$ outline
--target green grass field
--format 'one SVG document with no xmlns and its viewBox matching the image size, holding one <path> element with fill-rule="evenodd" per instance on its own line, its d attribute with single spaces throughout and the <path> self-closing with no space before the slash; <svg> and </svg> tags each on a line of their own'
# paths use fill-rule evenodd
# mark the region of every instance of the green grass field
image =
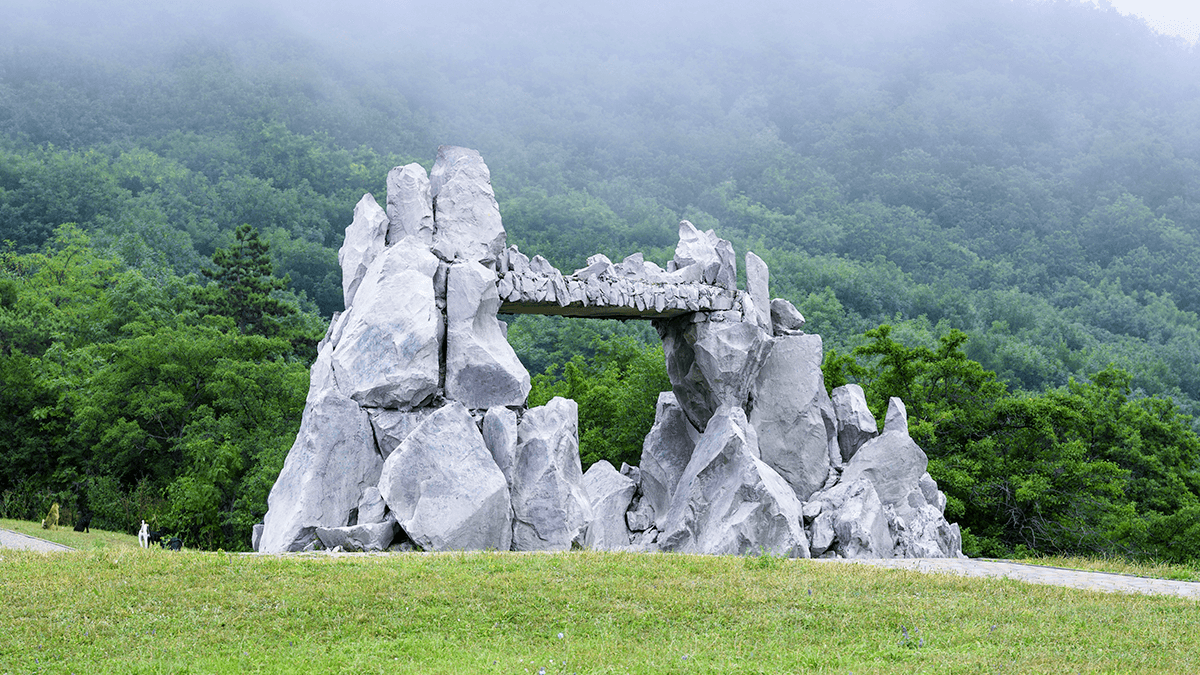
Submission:
<svg viewBox="0 0 1200 675">
<path fill-rule="evenodd" d="M 275 557 L 137 548 L 133 537 L 92 533 L 106 543 L 56 555 L 0 550 L 0 673 L 194 673 L 275 672 L 564 673 L 789 673 L 1200 672 L 1200 601 L 1173 598 L 1108 594 L 1018 583 L 778 559 L 576 552 L 557 554 L 469 553 Z"/>
</svg>

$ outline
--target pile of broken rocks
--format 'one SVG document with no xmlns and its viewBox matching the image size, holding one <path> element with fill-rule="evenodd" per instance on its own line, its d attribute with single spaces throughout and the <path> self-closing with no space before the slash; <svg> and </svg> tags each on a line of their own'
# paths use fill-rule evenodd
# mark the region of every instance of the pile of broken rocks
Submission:
<svg viewBox="0 0 1200 675">
<path fill-rule="evenodd" d="M 844 385 L 827 394 L 821 372 L 822 338 L 803 332 L 804 319 L 787 300 L 768 298 L 768 266 L 751 252 L 745 255 L 747 290 L 738 290 L 736 262 L 730 243 L 683 221 L 674 258 L 664 270 L 635 256 L 615 265 L 600 255 L 569 276 L 508 246 L 486 165 L 476 151 L 443 145 L 429 175 L 415 163 L 388 173 L 386 211 L 368 194 L 358 203 L 340 254 L 346 310 L 334 315 L 314 363 L 301 428 L 269 497 L 265 521 L 254 528 L 254 549 L 266 553 L 312 550 L 563 550 L 571 548 L 804 557 L 961 557 L 960 529 L 944 519 L 945 498 L 926 470 L 928 458 L 909 436 L 904 403 L 892 398 L 881 434 L 858 385 Z M 527 409 L 530 377 L 507 341 L 501 310 L 651 319 L 662 339 L 672 391 L 662 393 L 637 467 L 598 462 L 582 473 L 578 447 L 578 408 L 563 397 Z"/>
</svg>

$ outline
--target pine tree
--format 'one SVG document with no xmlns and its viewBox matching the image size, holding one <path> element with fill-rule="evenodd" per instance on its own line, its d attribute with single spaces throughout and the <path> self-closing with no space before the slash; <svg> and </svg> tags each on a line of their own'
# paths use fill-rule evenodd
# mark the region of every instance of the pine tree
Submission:
<svg viewBox="0 0 1200 675">
<path fill-rule="evenodd" d="M 235 231 L 235 242 L 228 248 L 217 248 L 212 257 L 213 269 L 203 269 L 203 274 L 215 282 L 219 290 L 214 302 L 216 312 L 234 318 L 239 330 L 245 334 L 275 335 L 281 328 L 278 320 L 295 312 L 294 308 L 271 296 L 272 291 L 284 289 L 290 280 L 286 277 L 282 279 L 273 276 L 273 267 L 269 254 L 269 244 L 260 238 L 257 229 L 244 223 Z"/>
</svg>

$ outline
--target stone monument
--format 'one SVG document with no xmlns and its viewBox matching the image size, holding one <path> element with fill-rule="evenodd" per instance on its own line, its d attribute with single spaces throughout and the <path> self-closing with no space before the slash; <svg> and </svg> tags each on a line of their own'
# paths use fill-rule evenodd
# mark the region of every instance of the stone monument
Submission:
<svg viewBox="0 0 1200 675">
<path fill-rule="evenodd" d="M 368 193 L 357 205 L 340 252 L 346 310 L 335 314 L 318 351 L 299 433 L 268 499 L 268 512 L 255 535 L 255 550 L 271 553 L 341 547 L 347 550 L 385 550 L 395 542 L 426 550 L 563 550 L 576 546 L 600 549 L 807 557 L 961 557 L 960 529 L 943 518 L 946 500 L 926 471 L 927 457 L 908 434 L 904 404 L 893 398 L 881 434 L 858 385 L 841 386 L 828 396 L 821 371 L 822 338 L 803 332 L 804 319 L 788 301 L 768 297 L 769 269 L 753 252 L 745 255 L 747 289 L 739 290 L 732 244 L 683 220 L 674 257 L 664 269 L 636 254 L 618 262 L 594 255 L 583 269 L 565 275 L 543 258 L 508 247 L 487 166 L 474 150 L 443 145 L 428 176 L 418 163 L 392 169 L 387 178 L 386 210 Z M 672 390 L 661 394 L 638 468 L 601 461 L 581 472 L 576 402 L 560 398 L 536 408 L 525 407 L 531 378 L 508 343 L 500 312 L 652 320 L 662 338 Z"/>
</svg>

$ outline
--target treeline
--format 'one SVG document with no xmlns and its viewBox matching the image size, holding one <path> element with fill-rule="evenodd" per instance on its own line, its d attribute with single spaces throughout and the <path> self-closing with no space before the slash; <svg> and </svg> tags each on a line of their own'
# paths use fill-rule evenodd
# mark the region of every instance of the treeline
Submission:
<svg viewBox="0 0 1200 675">
<path fill-rule="evenodd" d="M 267 497 L 297 430 L 308 386 L 308 369 L 325 324 L 315 313 L 302 311 L 298 298 L 282 290 L 283 280 L 273 276 L 267 245 L 249 225 L 237 229 L 231 246 L 215 250 L 206 283 L 196 275 L 148 277 L 107 250 L 97 249 L 79 227 L 69 224 L 56 228 L 43 253 L 0 252 L 0 439 L 0 515 L 38 520 L 51 502 L 60 502 L 67 524 L 90 516 L 92 526 L 133 533 L 144 518 L 156 529 L 178 534 L 192 547 L 245 550 L 253 524 L 261 521 Z"/>
</svg>

